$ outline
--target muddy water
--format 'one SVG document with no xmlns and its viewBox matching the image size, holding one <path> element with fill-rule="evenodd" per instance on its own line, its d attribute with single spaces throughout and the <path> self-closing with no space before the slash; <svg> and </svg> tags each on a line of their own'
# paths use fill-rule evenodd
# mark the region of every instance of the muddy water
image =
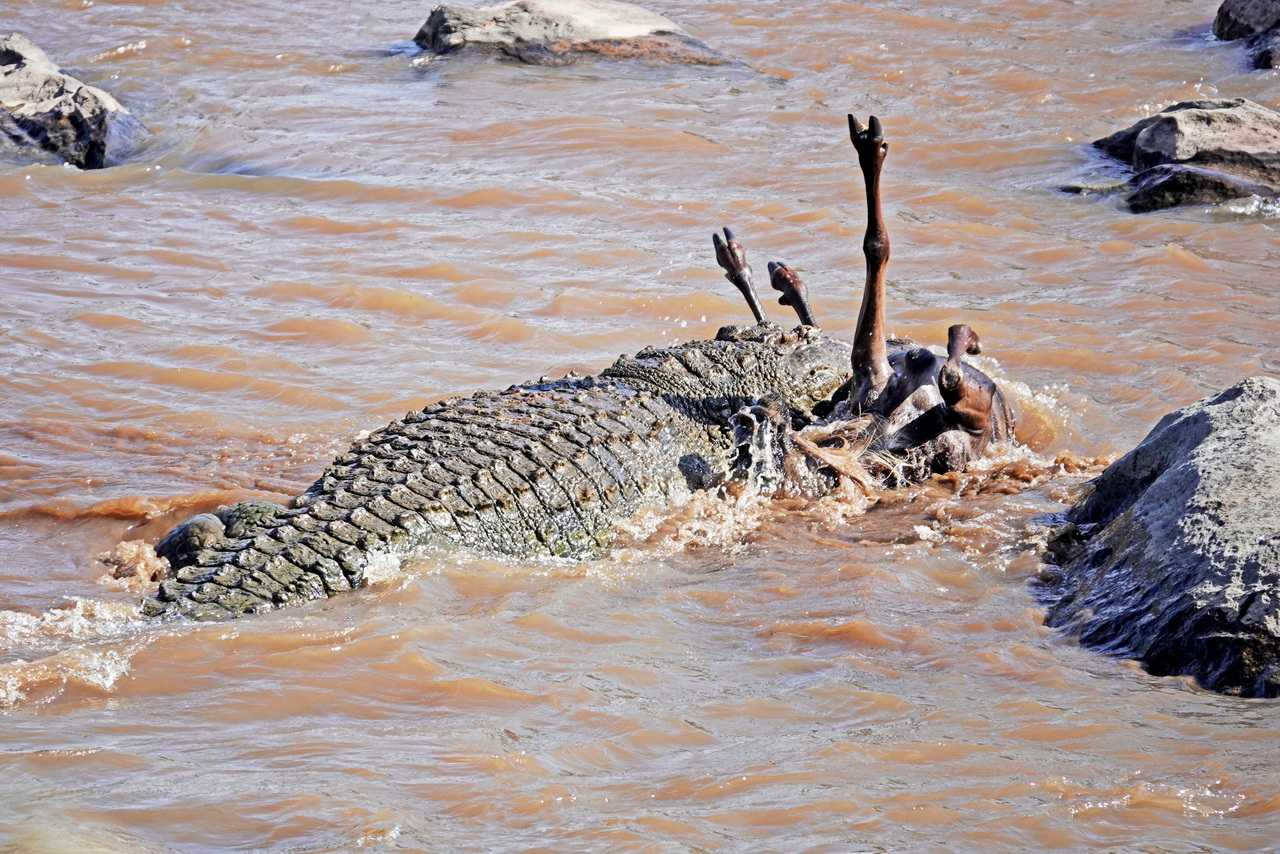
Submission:
<svg viewBox="0 0 1280 854">
<path fill-rule="evenodd" d="M 408 41 L 430 10 L 422 3 L 292 5 L 250 0 L 10 0 L 0 30 L 25 32 L 72 72 L 109 88 L 157 133 L 129 164 L 101 172 L 6 164 L 0 167 L 0 555 L 0 848 L 18 851 L 1078 851 L 1252 851 L 1273 847 L 1280 792 L 1274 703 L 1223 698 L 1084 651 L 1043 628 L 1032 592 L 1036 532 L 1087 477 L 1053 464 L 1060 452 L 1094 458 L 1130 448 L 1163 412 L 1255 373 L 1280 375 L 1277 212 L 1257 205 L 1133 217 L 1107 198 L 1060 195 L 1055 184 L 1107 180 L 1114 172 L 1082 144 L 1173 102 L 1207 95 L 1243 96 L 1276 106 L 1280 76 L 1245 71 L 1241 51 L 1207 36 L 1214 4 L 1178 0 L 757 4 L 649 2 L 743 65 L 669 70 L 626 64 L 537 69 L 478 62 L 421 63 Z M 748 316 L 710 256 L 710 231 L 732 225 L 758 267 L 776 257 L 802 269 L 826 328 L 851 334 L 861 278 L 862 197 L 844 127 L 846 111 L 883 116 L 892 148 L 886 171 L 892 330 L 940 344 L 951 321 L 970 322 L 1023 411 L 1026 453 L 1001 463 L 1007 474 L 890 495 L 863 517 L 831 504 L 692 509 L 615 558 L 582 565 L 527 565 L 444 554 L 389 572 L 370 589 L 311 607 L 228 624 L 155 628 L 133 617 L 137 593 L 104 585 L 95 555 L 227 500 L 297 493 L 357 434 L 443 395 L 605 365 L 621 351 L 700 336 Z"/>
</svg>

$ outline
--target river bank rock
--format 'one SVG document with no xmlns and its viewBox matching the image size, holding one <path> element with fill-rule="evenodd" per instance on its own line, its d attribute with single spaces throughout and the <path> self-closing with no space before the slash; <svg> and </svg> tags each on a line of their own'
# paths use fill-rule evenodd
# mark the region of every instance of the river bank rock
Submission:
<svg viewBox="0 0 1280 854">
<path fill-rule="evenodd" d="M 1280 0 L 1225 0 L 1218 9 L 1213 26 L 1214 35 L 1218 38 L 1227 41 L 1238 39 L 1280 28 Z"/>
<path fill-rule="evenodd" d="M 1253 53 L 1253 67 L 1259 69 L 1275 68 L 1280 60 L 1280 0 L 1225 0 L 1218 10 L 1213 27 L 1214 36 L 1225 41 L 1245 39 L 1247 48 Z"/>
<path fill-rule="evenodd" d="M 1280 67 L 1280 29 L 1276 29 L 1249 38 L 1247 43 L 1253 54 L 1253 68 L 1261 70 L 1270 69 Z"/>
<path fill-rule="evenodd" d="M 1212 99 L 1178 103 L 1123 130 L 1094 142 L 1094 146 L 1136 169 L 1126 202 L 1131 211 L 1144 212 L 1187 204 L 1214 204 L 1255 195 L 1265 198 L 1280 198 L 1280 113 L 1245 99 Z"/>
<path fill-rule="evenodd" d="M 95 169 L 115 164 L 128 155 L 140 140 L 149 133 L 136 118 L 107 92 L 83 83 L 59 69 L 38 46 L 18 33 L 0 39 L 0 141 L 20 155 L 35 155 L 39 160 L 39 152 L 47 152 L 66 162 L 84 169 Z"/>
<path fill-rule="evenodd" d="M 728 59 L 695 39 L 670 19 L 635 5 L 615 0 L 514 0 L 500 5 L 480 8 L 442 6 L 435 8 L 413 40 L 421 47 L 442 56 L 464 50 L 488 54 L 536 65 L 568 65 L 587 55 L 618 59 L 639 59 L 652 62 L 714 65 L 727 63 Z"/>
<path fill-rule="evenodd" d="M 1280 696 L 1280 379 L 1255 377 L 1164 417 L 1138 446 L 1109 467 L 1094 483 L 1093 492 L 1073 507 L 1050 547 L 1048 560 L 1058 565 L 1043 572 L 1046 624 L 1073 633 L 1085 647 L 1139 660 L 1154 675 L 1186 675 L 1217 692 L 1253 697 Z"/>
</svg>

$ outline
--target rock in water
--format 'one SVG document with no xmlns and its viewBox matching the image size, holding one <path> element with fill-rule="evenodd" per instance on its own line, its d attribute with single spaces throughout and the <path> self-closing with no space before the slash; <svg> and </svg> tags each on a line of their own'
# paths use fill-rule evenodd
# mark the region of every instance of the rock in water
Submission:
<svg viewBox="0 0 1280 854">
<path fill-rule="evenodd" d="M 149 133 L 124 107 L 105 91 L 85 84 L 61 71 L 39 47 L 21 35 L 14 34 L 0 40 L 0 143 L 7 141 L 11 147 L 28 154 L 37 149 L 50 153 L 75 166 L 90 169 L 113 165 L 128 155 L 140 140 Z"/>
<path fill-rule="evenodd" d="M 1214 35 L 1225 42 L 1273 30 L 1280 28 L 1280 0 L 1225 0 L 1218 10 L 1213 27 Z"/>
<path fill-rule="evenodd" d="M 1249 47 L 1253 52 L 1253 68 L 1263 70 L 1280 67 L 1280 28 L 1251 37 L 1248 41 Z"/>
<path fill-rule="evenodd" d="M 1280 0 L 1226 0 L 1219 9 L 1214 22 L 1214 35 L 1225 41 L 1243 39 L 1247 48 L 1253 55 L 1252 65 L 1256 69 L 1275 68 L 1280 60 Z"/>
<path fill-rule="evenodd" d="M 1265 199 L 1277 198 L 1277 188 L 1273 185 L 1255 182 L 1220 171 L 1179 164 L 1163 164 L 1144 171 L 1129 183 L 1130 193 L 1125 202 L 1133 213 L 1142 213 L 1184 205 L 1215 205 L 1233 199 L 1254 196 Z"/>
<path fill-rule="evenodd" d="M 1140 445 L 1108 468 L 1096 481 L 1093 492 L 1073 508 L 1050 553 L 1062 570 L 1046 572 L 1047 624 L 1076 634 L 1086 647 L 1136 659 L 1155 675 L 1190 675 L 1213 691 L 1255 697 L 1280 696 L 1280 379 L 1255 377 L 1164 417 Z"/>
<path fill-rule="evenodd" d="M 1139 170 L 1130 182 L 1131 192 L 1125 203 L 1135 212 L 1145 212 L 1189 203 L 1212 204 L 1255 195 L 1265 198 L 1280 198 L 1280 113 L 1245 99 L 1215 99 L 1179 103 L 1126 129 L 1094 142 L 1096 147 Z"/>
<path fill-rule="evenodd" d="M 727 59 L 687 34 L 679 25 L 664 16 L 619 0 L 515 0 L 504 4 L 476 9 L 451 6 L 436 7 L 413 40 L 420 46 L 441 55 L 465 49 L 499 55 L 530 64 L 545 65 L 569 65 L 581 56 L 591 54 L 612 58 L 693 64 L 724 64 Z"/>
</svg>

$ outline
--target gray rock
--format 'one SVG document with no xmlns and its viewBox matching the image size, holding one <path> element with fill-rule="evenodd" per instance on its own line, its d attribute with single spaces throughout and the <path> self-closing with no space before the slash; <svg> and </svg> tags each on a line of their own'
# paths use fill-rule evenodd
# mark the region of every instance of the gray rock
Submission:
<svg viewBox="0 0 1280 854">
<path fill-rule="evenodd" d="M 1273 185 L 1260 183 L 1219 171 L 1180 164 L 1165 164 L 1143 171 L 1128 183 L 1130 192 L 1124 203 L 1135 213 L 1144 213 L 1187 204 L 1211 205 L 1237 198 L 1257 197 L 1267 199 L 1280 198 L 1280 191 Z"/>
<path fill-rule="evenodd" d="M 1280 28 L 1280 0 L 1225 0 L 1218 10 L 1213 27 L 1214 35 L 1223 40 L 1228 41 Z"/>
<path fill-rule="evenodd" d="M 1255 377 L 1164 417 L 1140 445 L 1108 468 L 1094 483 L 1093 492 L 1072 508 L 1049 553 L 1062 569 L 1045 572 L 1046 623 L 1077 635 L 1084 646 L 1138 660 L 1155 675 L 1189 675 L 1213 691 L 1248 696 L 1280 696 L 1280 379 Z"/>
<path fill-rule="evenodd" d="M 500 5 L 475 9 L 443 5 L 434 9 L 414 40 L 420 46 L 441 55 L 464 50 L 486 53 L 538 65 L 566 65 L 585 55 L 675 63 L 716 65 L 726 63 L 726 58 L 688 35 L 679 25 L 664 16 L 619 0 L 516 0 Z"/>
<path fill-rule="evenodd" d="M 1255 69 L 1275 68 L 1280 57 L 1280 0 L 1226 0 L 1219 9 L 1214 22 L 1214 35 L 1225 41 L 1245 39 L 1247 48 L 1253 54 L 1252 65 Z"/>
<path fill-rule="evenodd" d="M 1176 104 L 1125 129 L 1095 142 L 1095 146 L 1141 170 L 1166 163 L 1187 163 L 1212 168 L 1223 165 L 1241 173 L 1247 171 L 1257 180 L 1280 180 L 1280 113 L 1245 99 L 1209 99 Z"/>
<path fill-rule="evenodd" d="M 149 133 L 126 109 L 109 94 L 67 75 L 53 63 L 39 47 L 21 35 L 15 34 L 0 39 L 0 140 L 16 151 L 30 153 L 47 152 L 68 163 L 85 169 L 100 168 L 120 162 Z"/>
<path fill-rule="evenodd" d="M 1280 67 L 1280 29 L 1275 29 L 1251 36 L 1247 40 L 1248 49 L 1253 53 L 1252 66 L 1258 70 L 1263 70 Z"/>
<path fill-rule="evenodd" d="M 1189 203 L 1214 204 L 1252 194 L 1270 198 L 1280 195 L 1280 113 L 1245 99 L 1215 99 L 1178 103 L 1123 130 L 1094 142 L 1095 146 L 1139 171 L 1130 182 L 1131 194 L 1126 201 L 1133 211 L 1147 211 Z M 1164 169 L 1148 174 L 1148 170 L 1169 166 L 1184 166 L 1190 169 Z"/>
</svg>

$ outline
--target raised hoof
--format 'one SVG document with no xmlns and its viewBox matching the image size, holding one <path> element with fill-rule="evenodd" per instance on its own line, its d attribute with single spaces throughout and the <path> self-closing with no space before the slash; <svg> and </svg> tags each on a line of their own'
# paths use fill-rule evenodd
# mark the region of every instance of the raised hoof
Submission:
<svg viewBox="0 0 1280 854">
<path fill-rule="evenodd" d="M 794 269 L 780 262 L 773 261 L 768 264 L 771 287 L 782 295 L 777 299 L 780 305 L 792 307 L 796 312 L 801 323 L 807 326 L 816 326 L 808 301 L 807 289 Z"/>
<path fill-rule="evenodd" d="M 982 349 L 979 337 L 973 329 L 965 324 L 955 324 L 948 328 L 948 355 L 950 360 L 958 362 L 961 352 L 970 355 L 977 355 L 981 353 Z"/>
<path fill-rule="evenodd" d="M 765 324 L 765 317 L 755 290 L 751 270 L 747 263 L 745 250 L 729 228 L 725 227 L 723 240 L 719 233 L 713 233 L 713 244 L 717 262 L 725 271 L 725 276 L 744 296 L 757 324 Z"/>
<path fill-rule="evenodd" d="M 882 124 L 876 116 L 869 117 L 869 126 L 864 127 L 858 119 L 851 114 L 848 117 L 851 141 L 858 154 L 864 166 L 881 163 L 888 150 L 888 144 L 884 139 Z"/>
</svg>

